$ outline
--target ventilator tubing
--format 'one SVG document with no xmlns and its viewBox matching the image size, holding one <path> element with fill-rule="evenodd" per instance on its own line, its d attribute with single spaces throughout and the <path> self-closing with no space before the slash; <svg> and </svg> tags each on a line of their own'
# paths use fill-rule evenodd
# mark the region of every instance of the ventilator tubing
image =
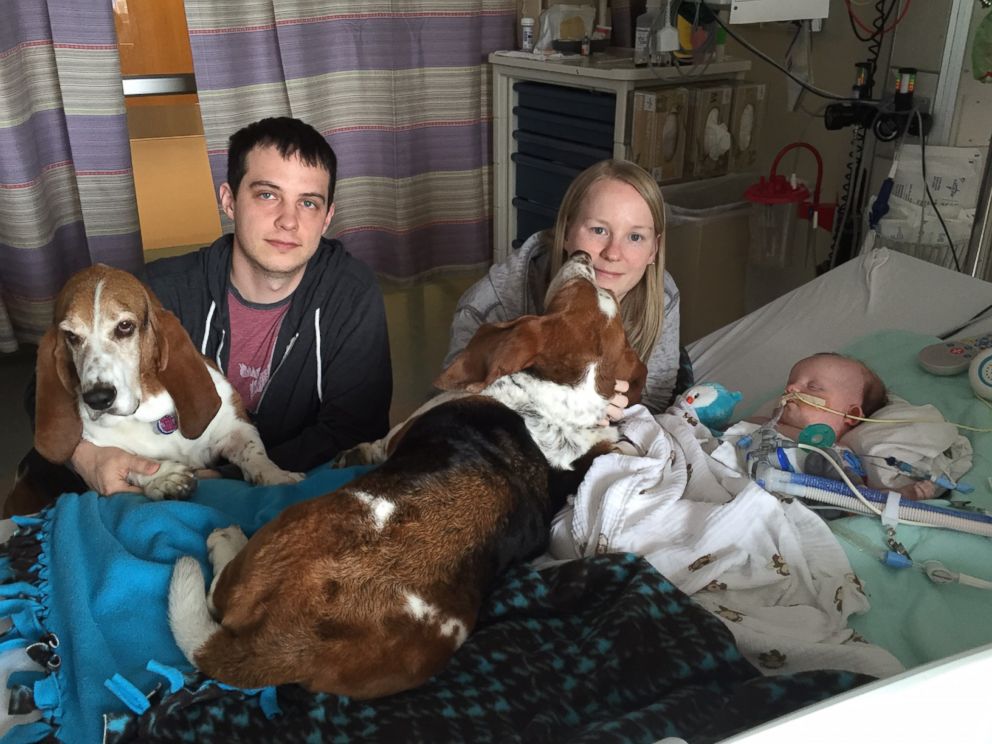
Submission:
<svg viewBox="0 0 992 744">
<path fill-rule="evenodd" d="M 816 501 L 863 514 L 873 513 L 843 482 L 819 476 L 788 472 L 766 466 L 759 482 L 767 491 Z M 931 526 L 945 528 L 978 535 L 992 537 L 992 516 L 923 503 L 901 498 L 898 510 L 899 521 L 919 522 Z M 866 501 L 877 505 L 880 512 L 888 501 L 888 492 L 859 486 L 859 491 Z"/>
</svg>

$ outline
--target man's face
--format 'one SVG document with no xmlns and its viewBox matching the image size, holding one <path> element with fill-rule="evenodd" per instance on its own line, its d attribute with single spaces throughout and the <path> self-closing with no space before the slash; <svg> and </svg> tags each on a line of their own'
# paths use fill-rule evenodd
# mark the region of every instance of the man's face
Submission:
<svg viewBox="0 0 992 744">
<path fill-rule="evenodd" d="M 801 360 L 792 368 L 786 387 L 786 392 L 798 392 L 824 399 L 827 407 L 843 413 L 839 414 L 823 411 L 796 400 L 787 403 L 779 422 L 801 429 L 813 423 L 823 423 L 829 425 L 838 437 L 860 422 L 845 418 L 843 414 L 863 415 L 862 407 L 865 383 L 864 370 L 860 363 L 843 357 L 826 355 L 810 357 Z"/>
<path fill-rule="evenodd" d="M 225 212 L 235 223 L 234 250 L 242 255 L 254 271 L 271 278 L 290 278 L 301 273 L 318 248 L 319 242 L 334 213 L 333 204 L 328 204 L 329 173 L 322 167 L 307 166 L 295 155 L 284 159 L 274 146 L 253 148 L 248 154 L 246 172 L 235 195 L 228 184 L 222 184 L 220 191 L 221 203 Z"/>
</svg>

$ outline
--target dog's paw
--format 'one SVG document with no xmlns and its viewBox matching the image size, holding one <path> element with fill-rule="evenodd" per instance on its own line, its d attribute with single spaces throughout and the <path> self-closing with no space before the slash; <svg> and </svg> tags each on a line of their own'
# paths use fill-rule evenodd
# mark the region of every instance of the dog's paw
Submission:
<svg viewBox="0 0 992 744">
<path fill-rule="evenodd" d="M 234 525 L 213 530 L 206 540 L 209 560 L 214 569 L 215 577 L 219 576 L 224 567 L 233 559 L 248 542 L 247 538 L 239 526 Z"/>
<path fill-rule="evenodd" d="M 270 485 L 293 484 L 301 482 L 305 477 L 305 473 L 294 472 L 283 470 L 273 465 L 271 468 L 264 468 L 255 473 L 251 481 L 255 485 Z"/>
<path fill-rule="evenodd" d="M 146 497 L 153 500 L 172 499 L 186 499 L 196 487 L 197 483 L 195 473 L 188 468 L 180 466 L 173 468 L 168 468 L 164 462 L 156 474 L 147 477 L 140 484 Z"/>
<path fill-rule="evenodd" d="M 231 525 L 227 527 L 214 529 L 208 537 L 206 542 L 211 561 L 216 551 L 230 549 L 237 553 L 247 542 L 247 538 L 241 528 L 237 525 Z"/>
<path fill-rule="evenodd" d="M 340 453 L 334 461 L 333 467 L 340 468 L 363 465 L 371 465 L 380 464 L 385 460 L 383 448 L 378 441 L 369 443 L 362 443 Z"/>
</svg>

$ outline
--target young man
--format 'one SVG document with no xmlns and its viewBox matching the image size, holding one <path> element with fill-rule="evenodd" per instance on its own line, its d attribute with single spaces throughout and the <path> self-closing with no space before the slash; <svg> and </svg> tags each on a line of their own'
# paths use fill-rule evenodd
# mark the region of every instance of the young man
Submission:
<svg viewBox="0 0 992 744">
<path fill-rule="evenodd" d="M 267 118 L 245 127 L 230 138 L 227 180 L 219 189 L 221 207 L 234 224 L 234 232 L 195 253 L 154 261 L 147 266 L 147 280 L 165 307 L 177 315 L 198 348 L 216 362 L 241 395 L 272 460 L 285 469 L 301 472 L 332 459 L 338 452 L 360 442 L 376 440 L 387 432 L 392 382 L 384 304 L 372 271 L 348 254 L 340 242 L 321 237 L 333 216 L 337 158 L 321 134 L 298 119 Z M 89 486 L 104 494 L 137 490 L 125 481 L 129 471 L 152 474 L 158 463 L 114 448 L 100 448 L 81 440 L 71 462 Z"/>
</svg>

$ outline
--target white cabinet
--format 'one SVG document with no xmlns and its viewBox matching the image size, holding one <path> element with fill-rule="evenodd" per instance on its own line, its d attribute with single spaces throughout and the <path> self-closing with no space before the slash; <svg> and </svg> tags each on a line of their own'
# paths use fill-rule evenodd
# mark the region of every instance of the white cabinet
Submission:
<svg viewBox="0 0 992 744">
<path fill-rule="evenodd" d="M 737 78 L 750 69 L 750 61 L 726 59 L 694 67 L 634 67 L 630 50 L 618 49 L 579 60 L 546 61 L 517 53 L 495 52 L 489 56 L 493 74 L 494 238 L 494 261 L 500 261 L 508 256 L 517 233 L 517 209 L 512 205 L 517 187 L 517 167 L 513 157 L 519 146 L 514 134 L 519 126 L 514 110 L 518 105 L 518 94 L 514 83 L 531 82 L 609 94 L 614 97 L 612 119 L 612 158 L 629 159 L 630 134 L 629 111 L 634 90 L 668 84 L 689 86 L 698 81 Z M 596 108 L 600 110 L 603 97 L 599 96 Z M 574 124 L 579 127 L 584 120 L 577 117 Z M 609 138 L 603 153 L 609 156 Z M 575 138 L 566 135 L 564 139 L 576 142 Z"/>
</svg>

